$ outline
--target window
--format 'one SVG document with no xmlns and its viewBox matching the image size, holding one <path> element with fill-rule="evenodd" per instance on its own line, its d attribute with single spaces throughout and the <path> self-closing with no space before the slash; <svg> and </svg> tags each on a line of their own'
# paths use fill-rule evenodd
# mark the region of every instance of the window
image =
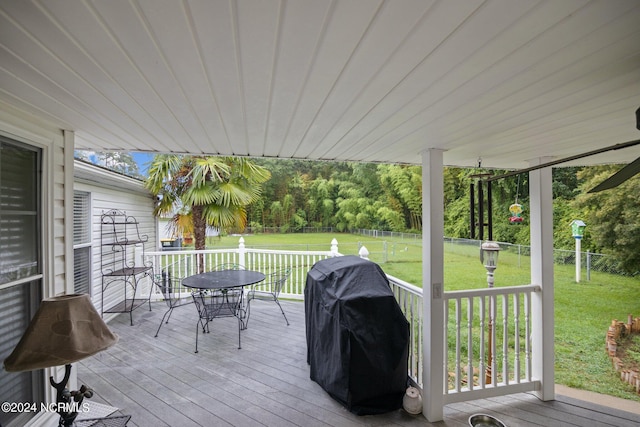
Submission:
<svg viewBox="0 0 640 427">
<path fill-rule="evenodd" d="M 90 193 L 78 191 L 74 191 L 74 227 L 73 231 L 74 241 L 74 292 L 91 294 L 91 278 L 92 274 L 91 267 L 91 220 Z"/>
<path fill-rule="evenodd" d="M 17 344 L 28 325 L 41 299 L 41 216 L 41 198 L 40 151 L 0 136 L 0 338 L 0 360 L 4 360 Z M 1 369 L 0 374 L 0 402 L 33 402 L 39 404 L 43 398 L 44 384 L 42 371 L 9 373 Z M 25 420 L 34 414 L 0 412 L 0 425 L 7 427 L 25 424 Z"/>
</svg>

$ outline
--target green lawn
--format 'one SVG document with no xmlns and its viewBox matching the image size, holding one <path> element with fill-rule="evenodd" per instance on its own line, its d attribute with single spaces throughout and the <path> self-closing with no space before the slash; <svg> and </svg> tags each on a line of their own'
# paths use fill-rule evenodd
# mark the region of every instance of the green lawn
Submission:
<svg viewBox="0 0 640 427">
<path fill-rule="evenodd" d="M 581 283 L 575 283 L 575 267 L 558 265 L 555 268 L 555 312 L 556 382 L 571 387 L 593 391 L 640 402 L 640 396 L 629 386 L 623 383 L 613 369 L 604 348 L 605 334 L 612 319 L 626 320 L 627 315 L 640 316 L 640 279 L 593 272 L 588 282 L 584 273 Z M 349 234 L 310 233 L 306 234 L 268 234 L 244 236 L 246 246 L 276 249 L 329 250 L 333 237 L 339 242 L 340 253 L 356 255 L 362 244 L 369 250 L 371 260 L 380 264 L 386 273 L 418 286 L 422 286 L 421 245 L 419 241 L 386 240 Z M 445 247 L 445 291 L 486 287 L 486 271 L 479 261 L 478 247 L 447 243 Z M 495 287 L 527 284 L 530 280 L 529 258 L 513 253 L 502 251 L 495 275 Z M 209 248 L 237 247 L 239 236 L 228 236 L 220 238 L 211 239 Z"/>
</svg>

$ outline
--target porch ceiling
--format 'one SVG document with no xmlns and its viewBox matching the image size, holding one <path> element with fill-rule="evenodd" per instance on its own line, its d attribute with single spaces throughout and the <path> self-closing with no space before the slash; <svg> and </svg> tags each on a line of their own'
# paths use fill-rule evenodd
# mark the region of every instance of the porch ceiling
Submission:
<svg viewBox="0 0 640 427">
<path fill-rule="evenodd" d="M 640 2 L 636 0 L 552 1 L 512 0 L 469 1 L 421 0 L 385 1 L 360 0 L 162 1 L 154 0 L 92 1 L 3 0 L 0 4 L 0 108 L 15 108 L 76 132 L 76 148 L 380 162 L 420 163 L 420 152 L 427 148 L 443 148 L 446 165 L 476 166 L 480 156 L 484 167 L 525 168 L 528 160 L 542 156 L 561 158 L 640 138 L 633 114 L 640 105 Z M 581 159 L 579 164 L 626 163 L 640 156 L 640 148 L 635 147 Z"/>
</svg>

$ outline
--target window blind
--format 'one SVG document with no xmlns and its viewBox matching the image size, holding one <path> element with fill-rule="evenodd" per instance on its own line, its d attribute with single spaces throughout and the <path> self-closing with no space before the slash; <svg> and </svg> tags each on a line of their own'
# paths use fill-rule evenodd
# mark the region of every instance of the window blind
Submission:
<svg viewBox="0 0 640 427">
<path fill-rule="evenodd" d="M 0 136 L 0 338 L 0 359 L 3 360 L 12 352 L 26 329 L 41 299 L 41 280 L 24 280 L 41 273 L 40 254 L 41 231 L 40 224 L 40 151 Z M 42 371 L 10 373 L 0 369 L 0 402 L 42 402 L 44 386 Z M 0 412 L 0 425 L 9 427 L 24 424 L 25 420 L 35 414 L 22 413 Z"/>
</svg>

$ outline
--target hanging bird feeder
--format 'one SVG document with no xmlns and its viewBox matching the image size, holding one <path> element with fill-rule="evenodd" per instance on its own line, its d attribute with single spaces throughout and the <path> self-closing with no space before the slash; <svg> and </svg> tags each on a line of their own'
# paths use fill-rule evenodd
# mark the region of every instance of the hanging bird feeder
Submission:
<svg viewBox="0 0 640 427">
<path fill-rule="evenodd" d="M 522 214 L 523 210 L 522 205 L 519 204 L 518 201 L 520 182 L 520 175 L 518 175 L 516 194 L 515 202 L 509 208 L 511 215 L 510 220 L 510 224 L 519 224 L 523 222 Z"/>
<path fill-rule="evenodd" d="M 522 223 L 523 220 L 522 215 L 523 210 L 521 205 L 517 203 L 513 203 L 509 208 L 510 214 L 511 212 L 511 216 L 509 219 L 511 224 L 517 224 Z"/>
</svg>

